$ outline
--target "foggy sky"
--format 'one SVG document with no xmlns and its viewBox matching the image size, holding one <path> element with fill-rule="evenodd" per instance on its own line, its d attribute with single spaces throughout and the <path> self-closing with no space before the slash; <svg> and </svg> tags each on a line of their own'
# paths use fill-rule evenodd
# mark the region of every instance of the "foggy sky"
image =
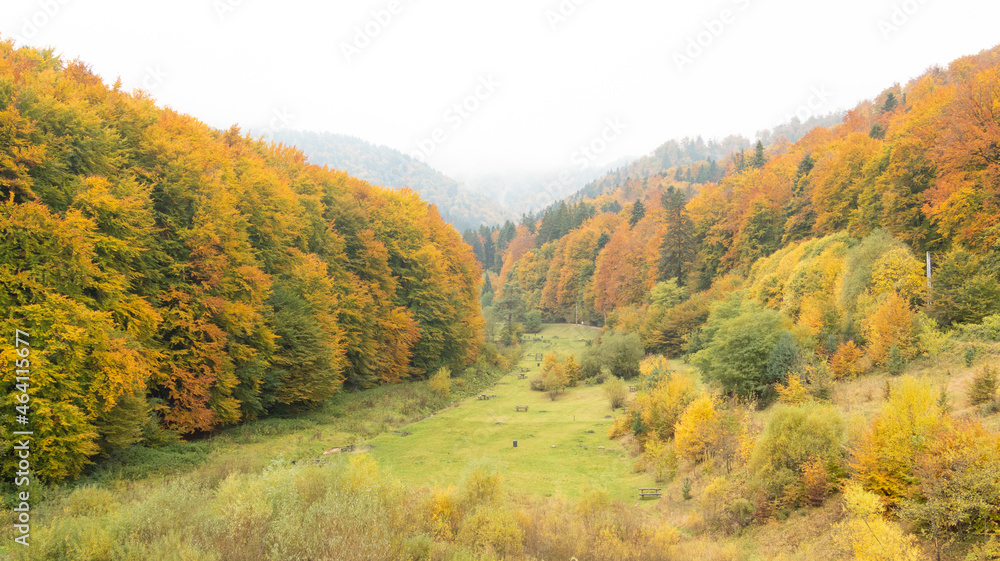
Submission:
<svg viewBox="0 0 1000 561">
<path fill-rule="evenodd" d="M 574 168 L 645 154 L 666 140 L 691 134 L 712 138 L 739 132 L 749 137 L 798 113 L 800 117 L 848 108 L 897 82 L 904 83 L 929 67 L 1000 44 L 998 2 L 963 0 L 844 0 L 836 3 L 796 0 L 723 0 L 715 2 L 632 0 L 383 0 L 326 2 L 243 0 L 187 0 L 144 2 L 120 0 L 5 0 L 0 8 L 0 35 L 21 45 L 51 46 L 66 59 L 82 58 L 109 83 L 120 77 L 126 89 L 143 88 L 164 104 L 222 129 L 237 124 L 267 137 L 271 129 L 290 128 L 350 134 L 418 156 L 452 176 L 498 171 Z"/>
</svg>

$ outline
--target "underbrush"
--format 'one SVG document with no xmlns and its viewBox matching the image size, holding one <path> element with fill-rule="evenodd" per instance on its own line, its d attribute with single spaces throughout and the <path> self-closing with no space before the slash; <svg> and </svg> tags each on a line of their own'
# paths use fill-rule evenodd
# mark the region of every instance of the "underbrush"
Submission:
<svg viewBox="0 0 1000 561">
<path fill-rule="evenodd" d="M 731 546 L 719 546 L 705 542 L 687 544 L 681 531 L 647 511 L 609 500 L 607 492 L 593 489 L 580 500 L 513 498 L 504 491 L 501 476 L 488 464 L 473 464 L 458 487 L 430 490 L 408 489 L 382 474 L 372 460 L 361 454 L 341 456 L 318 465 L 303 466 L 275 460 L 258 473 L 232 472 L 214 485 L 191 474 L 167 482 L 120 485 L 110 489 L 84 484 L 43 506 L 32 529 L 31 546 L 9 552 L 11 561 L 49 560 L 53 561 L 126 560 L 179 560 L 248 561 L 309 559 L 352 560 L 491 560 L 584 559 L 597 561 L 629 559 L 659 560 L 686 559 L 697 550 L 702 559 L 731 559 Z"/>
</svg>

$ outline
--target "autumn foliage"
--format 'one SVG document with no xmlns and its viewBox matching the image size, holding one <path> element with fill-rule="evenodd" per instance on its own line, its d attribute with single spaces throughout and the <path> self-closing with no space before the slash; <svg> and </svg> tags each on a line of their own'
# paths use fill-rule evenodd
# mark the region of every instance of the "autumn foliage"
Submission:
<svg viewBox="0 0 1000 561">
<path fill-rule="evenodd" d="M 81 62 L 63 62 L 48 52 L 0 43 L 0 269 L 3 332 L 27 331 L 33 340 L 32 413 L 38 453 L 34 468 L 43 480 L 58 480 L 78 475 L 95 453 L 138 442 L 160 429 L 190 435 L 289 409 L 311 407 L 345 386 L 360 388 L 424 377 L 442 367 L 462 368 L 478 357 L 483 325 L 478 303 L 481 269 L 456 231 L 412 191 L 380 189 L 342 173 L 310 165 L 296 149 L 251 138 L 236 127 L 223 131 L 154 104 L 143 92 L 131 94 L 106 85 Z M 0 383 L 2 395 L 11 395 L 12 376 Z M 4 471 L 13 473 L 10 454 L 5 454 Z"/>
</svg>

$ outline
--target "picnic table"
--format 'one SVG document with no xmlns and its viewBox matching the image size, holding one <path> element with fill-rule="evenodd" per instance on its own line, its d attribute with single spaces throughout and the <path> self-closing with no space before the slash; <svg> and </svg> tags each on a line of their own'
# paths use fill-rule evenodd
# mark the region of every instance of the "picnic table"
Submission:
<svg viewBox="0 0 1000 561">
<path fill-rule="evenodd" d="M 480 394 L 477 398 L 477 399 L 482 400 L 486 400 L 491 399 L 489 398 L 491 397 L 486 394 Z"/>
<path fill-rule="evenodd" d="M 651 498 L 662 498 L 662 488 L 639 488 L 640 499 Z"/>
<path fill-rule="evenodd" d="M 516 408 L 516 412 L 527 412 L 528 410 L 528 406 L 515 406 Z"/>
</svg>

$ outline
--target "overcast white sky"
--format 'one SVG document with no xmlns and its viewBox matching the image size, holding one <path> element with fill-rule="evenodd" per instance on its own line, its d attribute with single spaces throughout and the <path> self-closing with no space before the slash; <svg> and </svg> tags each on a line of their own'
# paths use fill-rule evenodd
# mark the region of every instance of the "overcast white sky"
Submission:
<svg viewBox="0 0 1000 561">
<path fill-rule="evenodd" d="M 327 131 L 353 135 L 417 155 L 452 176 L 507 170 L 562 169 L 584 159 L 598 165 L 626 156 L 644 155 L 668 139 L 700 134 L 709 139 L 737 132 L 748 136 L 784 121 L 792 114 L 824 113 L 848 107 L 928 68 L 1000 44 L 1000 2 L 981 0 L 848 0 L 820 2 L 797 0 L 722 0 L 705 2 L 668 0 L 374 0 L 333 2 L 242 0 L 4 0 L 0 8 L 0 34 L 21 44 L 52 47 L 66 59 L 82 58 L 110 83 L 120 76 L 126 88 L 146 88 L 159 102 L 223 129 L 235 123 L 265 135 L 269 127 Z M 589 144 L 604 150 L 597 154 L 578 151 Z"/>
</svg>

